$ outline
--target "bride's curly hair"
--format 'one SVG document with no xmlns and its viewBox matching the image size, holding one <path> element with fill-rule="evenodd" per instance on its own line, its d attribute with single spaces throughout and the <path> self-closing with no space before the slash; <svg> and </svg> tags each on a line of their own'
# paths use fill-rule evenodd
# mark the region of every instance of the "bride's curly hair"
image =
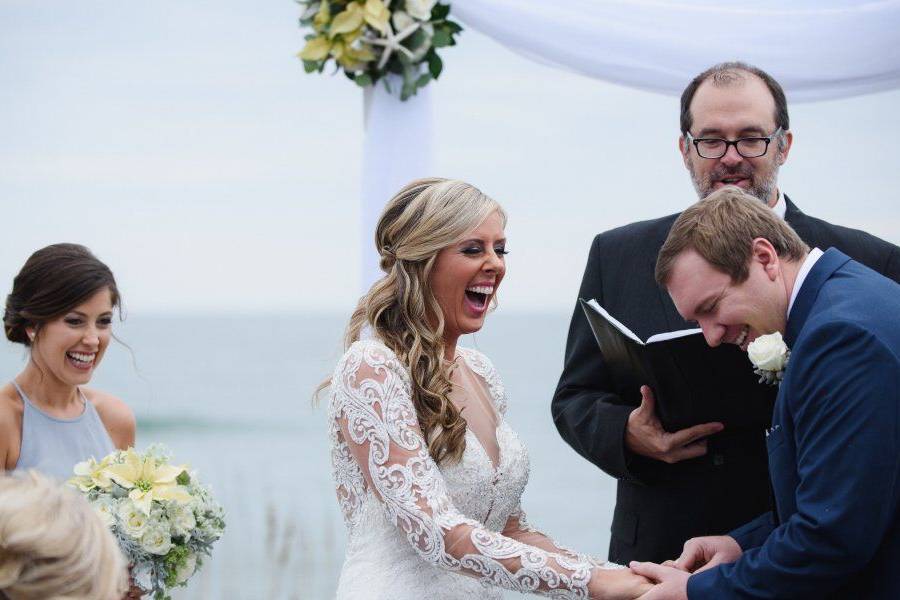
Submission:
<svg viewBox="0 0 900 600">
<path fill-rule="evenodd" d="M 461 459 L 465 446 L 466 422 L 448 397 L 451 388 L 449 366 L 444 359 L 444 316 L 428 281 L 438 253 L 462 239 L 494 212 L 498 212 L 505 227 L 506 215 L 498 203 L 473 186 L 462 181 L 439 178 L 426 178 L 413 181 L 400 190 L 387 204 L 376 226 L 375 243 L 380 255 L 380 267 L 385 273 L 360 300 L 350 320 L 345 337 L 345 349 L 360 338 L 361 331 L 367 326 L 408 367 L 412 385 L 412 400 L 419 423 L 427 440 L 430 455 L 438 463 L 456 463 Z"/>
</svg>

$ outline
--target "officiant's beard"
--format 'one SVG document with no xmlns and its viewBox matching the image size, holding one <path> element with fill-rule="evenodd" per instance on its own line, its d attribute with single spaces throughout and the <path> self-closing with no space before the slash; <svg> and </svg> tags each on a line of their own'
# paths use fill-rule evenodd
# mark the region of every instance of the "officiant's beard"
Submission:
<svg viewBox="0 0 900 600">
<path fill-rule="evenodd" d="M 689 162 L 689 170 L 692 182 L 699 199 L 703 199 L 716 190 L 715 184 L 722 179 L 737 175 L 750 181 L 750 186 L 744 191 L 757 198 L 767 205 L 777 186 L 777 178 L 779 167 L 777 163 L 772 165 L 770 173 L 765 173 L 763 168 L 754 168 L 745 162 L 740 163 L 734 168 L 728 168 L 721 164 L 703 176 L 698 176 L 693 160 Z"/>
</svg>

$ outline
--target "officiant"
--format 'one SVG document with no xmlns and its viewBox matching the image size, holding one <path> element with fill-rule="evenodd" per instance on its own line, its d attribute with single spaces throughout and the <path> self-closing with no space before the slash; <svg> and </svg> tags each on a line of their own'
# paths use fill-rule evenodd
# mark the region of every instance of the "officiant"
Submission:
<svg viewBox="0 0 900 600">
<path fill-rule="evenodd" d="M 716 348 L 698 348 L 696 356 L 678 358 L 706 364 L 710 373 L 747 372 L 747 377 L 729 380 L 714 398 L 688 398 L 693 383 L 688 380 L 683 400 L 685 407 L 701 400 L 721 407 L 720 419 L 694 422 L 688 427 L 669 432 L 659 420 L 652 391 L 647 387 L 622 390 L 613 385 L 600 350 L 577 299 L 567 338 L 564 366 L 552 403 L 552 415 L 560 435 L 576 452 L 618 480 L 608 559 L 625 565 L 632 560 L 659 562 L 679 556 L 684 542 L 691 537 L 726 533 L 771 508 L 765 432 L 770 423 L 776 388 L 758 384 L 744 354 L 734 344 Z M 716 65 L 695 77 L 682 93 L 678 149 L 700 199 L 728 184 L 743 188 L 785 219 L 810 247 L 834 248 L 900 283 L 900 248 L 864 232 L 835 225 L 804 214 L 777 186 L 777 175 L 790 154 L 793 138 L 784 91 L 774 78 L 754 66 L 735 62 Z M 654 275 L 656 257 L 678 213 L 653 220 L 629 224 L 595 236 L 577 298 L 594 299 L 641 337 L 697 326 L 681 319 L 666 291 L 657 286 Z"/>
</svg>

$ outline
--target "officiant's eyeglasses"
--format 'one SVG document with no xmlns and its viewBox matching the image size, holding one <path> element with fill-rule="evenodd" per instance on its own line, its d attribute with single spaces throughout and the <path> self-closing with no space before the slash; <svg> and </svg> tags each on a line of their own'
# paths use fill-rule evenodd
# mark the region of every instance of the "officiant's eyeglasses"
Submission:
<svg viewBox="0 0 900 600">
<path fill-rule="evenodd" d="M 728 140 L 717 138 L 694 138 L 689 131 L 685 134 L 687 141 L 695 146 L 698 155 L 703 158 L 716 159 L 723 157 L 726 153 L 729 146 L 734 146 L 739 155 L 745 158 L 753 158 L 765 155 L 771 141 L 783 131 L 780 127 L 767 137 L 747 137 L 734 140 Z"/>
</svg>

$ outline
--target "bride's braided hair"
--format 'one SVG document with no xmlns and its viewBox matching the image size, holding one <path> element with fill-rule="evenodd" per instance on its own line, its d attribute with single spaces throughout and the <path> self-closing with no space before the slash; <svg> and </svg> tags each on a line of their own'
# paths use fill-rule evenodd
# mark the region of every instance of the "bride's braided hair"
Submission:
<svg viewBox="0 0 900 600">
<path fill-rule="evenodd" d="M 409 369 L 412 386 L 412 400 L 419 423 L 428 441 L 429 453 L 436 462 L 458 463 L 465 448 L 466 422 L 448 397 L 451 388 L 448 365 L 444 359 L 444 316 L 429 284 L 429 277 L 439 251 L 457 242 L 495 211 L 499 211 L 505 225 L 505 214 L 497 203 L 473 186 L 462 181 L 437 178 L 427 178 L 410 182 L 388 202 L 376 228 L 375 242 L 381 256 L 380 267 L 385 273 L 360 300 L 347 328 L 345 343 L 346 348 L 359 339 L 362 329 L 368 325 L 379 339 L 386 344 Z"/>
</svg>

